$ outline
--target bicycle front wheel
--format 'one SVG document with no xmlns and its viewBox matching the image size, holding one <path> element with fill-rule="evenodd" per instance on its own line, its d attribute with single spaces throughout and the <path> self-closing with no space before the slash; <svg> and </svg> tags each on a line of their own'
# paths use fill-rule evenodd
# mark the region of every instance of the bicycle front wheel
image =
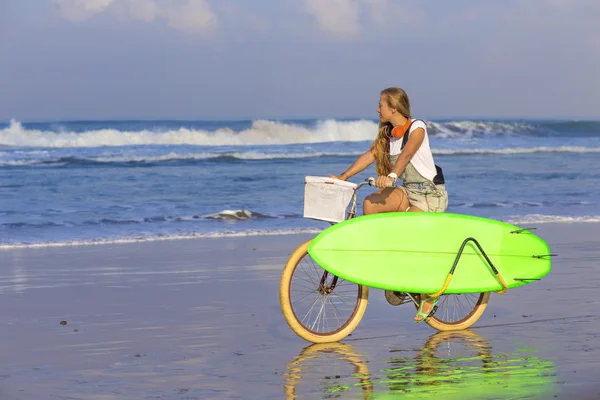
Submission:
<svg viewBox="0 0 600 400">
<path fill-rule="evenodd" d="M 280 300 L 282 311 L 286 321 L 290 327 L 298 336 L 312 343 L 326 343 L 339 341 L 351 333 L 359 323 L 363 316 L 368 303 L 368 287 L 349 282 L 327 272 L 316 263 L 306 251 L 312 239 L 300 245 L 290 256 L 283 270 L 280 282 Z"/>
</svg>

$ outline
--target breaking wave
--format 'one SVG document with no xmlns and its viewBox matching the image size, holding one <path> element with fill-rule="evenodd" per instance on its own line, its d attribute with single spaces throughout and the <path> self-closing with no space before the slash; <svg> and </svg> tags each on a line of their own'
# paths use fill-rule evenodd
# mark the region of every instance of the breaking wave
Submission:
<svg viewBox="0 0 600 400">
<path fill-rule="evenodd" d="M 223 121 L 217 129 L 204 129 L 201 121 L 193 123 L 176 125 L 176 121 L 171 121 L 167 126 L 149 121 L 138 121 L 132 124 L 120 124 L 114 121 L 101 122 L 89 123 L 86 129 L 73 122 L 65 122 L 61 124 L 23 124 L 14 120 L 0 129 L 0 146 L 36 147 L 51 148 L 122 146 L 155 145 L 196 145 L 207 146 L 276 145 L 346 141 L 351 142 L 373 140 L 378 124 L 373 119 L 345 120 L 328 119 L 320 121 L 308 121 L 282 122 L 267 120 L 248 121 L 243 124 Z M 442 138 L 467 138 L 485 136 L 525 136 L 558 137 L 567 134 L 571 137 L 600 137 L 600 121 L 525 122 L 521 121 L 470 121 L 428 121 L 429 134 Z"/>
</svg>

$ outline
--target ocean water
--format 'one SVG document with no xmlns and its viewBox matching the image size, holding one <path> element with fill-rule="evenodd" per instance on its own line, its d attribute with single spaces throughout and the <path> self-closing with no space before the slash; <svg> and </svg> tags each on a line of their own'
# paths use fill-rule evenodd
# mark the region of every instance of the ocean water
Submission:
<svg viewBox="0 0 600 400">
<path fill-rule="evenodd" d="M 0 247 L 62 245 L 174 239 L 187 237 L 265 235 L 321 231 L 328 223 L 303 218 L 304 177 L 308 175 L 325 176 L 342 173 L 370 144 L 376 133 L 376 120 L 332 120 L 150 121 L 77 121 L 26 123 L 15 121 L 0 123 Z M 428 120 L 430 140 L 436 163 L 444 169 L 449 193 L 449 212 L 487 217 L 521 225 L 549 222 L 600 222 L 600 121 L 474 120 Z M 375 174 L 373 166 L 351 179 L 357 183 Z M 374 189 L 366 187 L 359 192 L 359 200 Z"/>
</svg>

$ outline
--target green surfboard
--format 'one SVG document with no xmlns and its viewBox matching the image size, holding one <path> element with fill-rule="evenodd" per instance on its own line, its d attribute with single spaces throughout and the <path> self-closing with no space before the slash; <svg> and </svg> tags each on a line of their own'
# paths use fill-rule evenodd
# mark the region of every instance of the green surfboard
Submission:
<svg viewBox="0 0 600 400">
<path fill-rule="evenodd" d="M 474 238 L 511 289 L 529 283 L 544 277 L 551 270 L 550 251 L 548 244 L 530 231 L 513 225 L 485 218 L 449 213 L 386 213 L 363 216 L 341 222 L 321 232 L 310 244 L 308 252 L 315 262 L 328 271 L 346 280 L 371 287 L 413 293 L 437 293 L 442 287 L 466 238 Z M 452 279 L 445 293 L 451 294 L 484 292 L 501 290 L 502 286 L 483 254 L 473 241 L 468 241 L 465 246 L 456 266 Z"/>
</svg>

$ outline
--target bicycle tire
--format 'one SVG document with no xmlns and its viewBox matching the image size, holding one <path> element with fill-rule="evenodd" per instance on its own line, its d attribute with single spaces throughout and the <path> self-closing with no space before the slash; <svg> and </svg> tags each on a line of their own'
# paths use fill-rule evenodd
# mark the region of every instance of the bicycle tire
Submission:
<svg viewBox="0 0 600 400">
<path fill-rule="evenodd" d="M 425 319 L 425 322 L 431 327 L 440 331 L 454 331 L 466 329 L 473 325 L 481 316 L 487 307 L 489 300 L 490 292 L 484 292 L 480 293 L 458 294 L 441 295 L 438 303 L 436 312 Z M 451 301 L 455 304 L 462 302 L 456 300 L 462 296 L 467 302 L 471 304 L 468 308 L 466 315 L 460 318 L 454 319 L 455 312 L 451 313 L 452 317 L 443 306 Z M 469 301 L 470 296 L 478 296 L 475 300 Z"/>
<path fill-rule="evenodd" d="M 307 341 L 314 343 L 323 343 L 336 342 L 346 337 L 356 328 L 363 316 L 368 303 L 368 287 L 339 279 L 337 288 L 344 286 L 351 286 L 350 291 L 356 289 L 356 297 L 354 304 L 348 303 L 347 305 L 352 308 L 349 313 L 349 317 L 342 319 L 339 324 L 319 330 L 320 323 L 323 327 L 327 323 L 321 320 L 311 324 L 305 322 L 308 312 L 303 318 L 299 318 L 295 305 L 299 300 L 293 301 L 291 292 L 293 285 L 299 286 L 302 284 L 301 280 L 294 281 L 295 272 L 301 273 L 298 268 L 302 262 L 306 261 L 310 268 L 314 270 L 316 275 L 325 273 L 325 277 L 335 277 L 328 273 L 315 263 L 307 252 L 308 247 L 312 238 L 299 246 L 291 254 L 282 272 L 280 283 L 280 304 L 285 319 L 292 330 L 300 337 Z M 314 286 L 309 292 L 316 295 L 311 310 L 317 302 L 321 301 L 321 309 L 317 316 L 318 319 L 322 314 L 326 316 L 326 312 L 321 312 L 328 301 L 333 305 L 331 298 L 331 293 L 324 294 L 319 292 L 319 286 L 314 279 L 304 281 Z M 334 313 L 338 310 L 334 305 Z M 338 292 L 335 297 L 340 297 Z"/>
</svg>

